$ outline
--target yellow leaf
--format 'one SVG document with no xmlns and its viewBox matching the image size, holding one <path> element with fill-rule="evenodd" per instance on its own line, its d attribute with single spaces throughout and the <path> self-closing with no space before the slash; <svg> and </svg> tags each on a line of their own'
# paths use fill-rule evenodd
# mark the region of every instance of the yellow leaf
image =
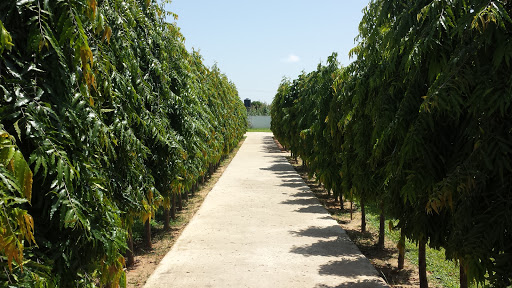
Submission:
<svg viewBox="0 0 512 288">
<path fill-rule="evenodd" d="M 152 213 L 150 212 L 148 213 L 144 213 L 142 216 L 142 222 L 145 223 L 147 221 L 151 221 L 151 217 Z"/>
<path fill-rule="evenodd" d="M 94 100 L 91 95 L 89 99 L 90 106 L 94 107 Z"/>
<path fill-rule="evenodd" d="M 118 262 L 123 266 L 126 266 L 125 262 L 125 258 L 122 256 L 118 258 Z"/>
<path fill-rule="evenodd" d="M 108 43 L 110 43 L 110 39 L 112 35 L 112 31 L 110 27 L 107 26 L 104 31 L 102 39 L 103 42 L 106 39 Z"/>
<path fill-rule="evenodd" d="M 32 189 L 33 181 L 33 174 L 30 169 L 26 169 L 25 172 L 23 184 L 23 189 L 24 195 L 30 202 L 31 200 Z"/>
<path fill-rule="evenodd" d="M 97 8 L 97 4 L 96 0 L 89 0 L 89 6 L 91 17 L 91 19 L 94 19 L 95 17 Z"/>
<path fill-rule="evenodd" d="M 93 57 L 92 52 L 89 47 L 85 46 L 82 46 L 80 49 L 80 55 L 83 69 L 86 69 L 86 65 L 90 63 L 90 67 L 94 66 L 93 65 Z"/>
<path fill-rule="evenodd" d="M 29 241 L 30 244 L 35 243 L 34 232 L 34 222 L 33 217 L 29 214 L 27 212 L 24 216 L 25 225 L 27 234 L 23 236 Z"/>
</svg>

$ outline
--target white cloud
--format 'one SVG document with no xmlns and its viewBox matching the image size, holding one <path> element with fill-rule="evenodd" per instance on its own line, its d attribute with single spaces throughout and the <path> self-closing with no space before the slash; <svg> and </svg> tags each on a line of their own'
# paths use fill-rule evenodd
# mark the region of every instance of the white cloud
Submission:
<svg viewBox="0 0 512 288">
<path fill-rule="evenodd" d="M 287 58 L 282 59 L 283 62 L 292 63 L 296 63 L 300 61 L 300 57 L 294 54 L 289 54 Z"/>
</svg>

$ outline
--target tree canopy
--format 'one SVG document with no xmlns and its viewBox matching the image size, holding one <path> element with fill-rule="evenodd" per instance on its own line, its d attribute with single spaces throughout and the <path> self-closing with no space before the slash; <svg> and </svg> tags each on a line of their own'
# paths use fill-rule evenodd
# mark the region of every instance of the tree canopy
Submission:
<svg viewBox="0 0 512 288">
<path fill-rule="evenodd" d="M 236 146 L 246 130 L 246 111 L 234 84 L 216 67 L 206 67 L 198 53 L 186 51 L 178 26 L 165 22 L 164 6 L 149 1 L 130 0 L 18 1 L 10 0 L 0 2 L 0 124 L 0 196 L 2 208 L 0 214 L 0 267 L 9 272 L 0 276 L 0 286 L 35 287 L 65 287 L 124 286 L 124 254 L 127 248 L 127 238 L 134 221 L 149 221 L 159 207 L 168 207 L 172 196 L 186 191 Z"/>
<path fill-rule="evenodd" d="M 512 20 L 510 16 L 512 4 L 507 1 L 394 1 L 374 0 L 366 7 L 359 29 L 358 44 L 351 52 L 355 59 L 349 66 L 335 69 L 331 78 L 327 77 L 318 84 L 311 80 L 331 65 L 331 61 L 308 74 L 299 75 L 296 80 L 284 80 L 279 87 L 272 106 L 272 129 L 278 140 L 308 162 L 319 179 L 328 187 L 341 182 L 341 193 L 353 195 L 361 201 L 384 201 L 386 214 L 400 221 L 398 225 L 410 239 L 446 249 L 446 258 L 460 262 L 470 279 L 498 286 L 510 286 L 512 279 L 512 221 L 510 217 L 512 167 L 509 162 L 512 147 L 511 96 L 512 86 L 510 69 Z M 336 159 L 331 166 L 326 159 Z"/>
</svg>

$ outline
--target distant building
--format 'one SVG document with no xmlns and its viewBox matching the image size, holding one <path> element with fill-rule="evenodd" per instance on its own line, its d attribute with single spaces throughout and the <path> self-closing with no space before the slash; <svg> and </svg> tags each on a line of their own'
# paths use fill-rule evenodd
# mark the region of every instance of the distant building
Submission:
<svg viewBox="0 0 512 288">
<path fill-rule="evenodd" d="M 244 101 L 244 105 L 248 110 L 251 106 L 251 100 L 248 98 L 247 97 Z"/>
</svg>

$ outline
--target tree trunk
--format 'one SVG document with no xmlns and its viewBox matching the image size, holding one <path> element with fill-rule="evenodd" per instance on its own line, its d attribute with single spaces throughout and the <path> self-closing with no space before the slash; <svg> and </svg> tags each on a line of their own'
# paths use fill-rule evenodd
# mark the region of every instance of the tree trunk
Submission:
<svg viewBox="0 0 512 288">
<path fill-rule="evenodd" d="M 384 208 L 384 204 L 382 201 L 380 205 L 381 206 L 380 217 L 379 234 L 378 243 L 378 247 L 380 250 L 384 250 L 385 246 L 385 221 Z"/>
<path fill-rule="evenodd" d="M 350 216 L 352 222 L 353 219 L 353 202 L 351 199 L 350 204 Z"/>
<path fill-rule="evenodd" d="M 172 220 L 176 220 L 176 195 L 177 194 L 173 193 L 171 203 L 171 216 Z"/>
<path fill-rule="evenodd" d="M 129 267 L 133 266 L 135 262 L 134 256 L 133 239 L 132 233 L 131 229 L 129 229 L 128 234 L 127 244 L 128 248 L 127 253 L 127 257 L 126 266 Z"/>
<path fill-rule="evenodd" d="M 460 272 L 460 288 L 468 288 L 468 278 L 465 269 L 464 261 L 461 259 L 459 260 Z"/>
<path fill-rule="evenodd" d="M 164 230 L 168 231 L 169 229 L 170 231 L 170 208 L 164 208 Z"/>
<path fill-rule="evenodd" d="M 361 199 L 360 203 L 361 207 L 361 232 L 364 233 L 366 232 L 366 214 L 364 200 Z"/>
<path fill-rule="evenodd" d="M 419 268 L 419 272 L 420 288 L 428 288 L 428 284 L 426 266 L 426 240 L 423 239 L 419 241 L 419 245 L 418 250 L 419 248 L 418 256 Z"/>
<path fill-rule="evenodd" d="M 344 205 L 344 201 L 343 196 L 341 193 L 339 196 L 340 209 L 343 211 L 345 210 Z"/>
<path fill-rule="evenodd" d="M 185 201 L 189 201 L 189 191 L 186 191 L 184 197 L 185 195 Z"/>
<path fill-rule="evenodd" d="M 152 249 L 151 236 L 151 228 L 150 219 L 148 218 L 144 224 L 144 246 L 148 249 Z"/>
<path fill-rule="evenodd" d="M 179 193 L 178 196 L 178 211 L 182 211 L 183 209 L 182 193 Z"/>
<path fill-rule="evenodd" d="M 405 235 L 402 229 L 400 231 L 400 239 L 397 246 L 398 246 L 399 253 L 398 258 L 398 270 L 400 270 L 404 268 L 405 250 Z"/>
</svg>

